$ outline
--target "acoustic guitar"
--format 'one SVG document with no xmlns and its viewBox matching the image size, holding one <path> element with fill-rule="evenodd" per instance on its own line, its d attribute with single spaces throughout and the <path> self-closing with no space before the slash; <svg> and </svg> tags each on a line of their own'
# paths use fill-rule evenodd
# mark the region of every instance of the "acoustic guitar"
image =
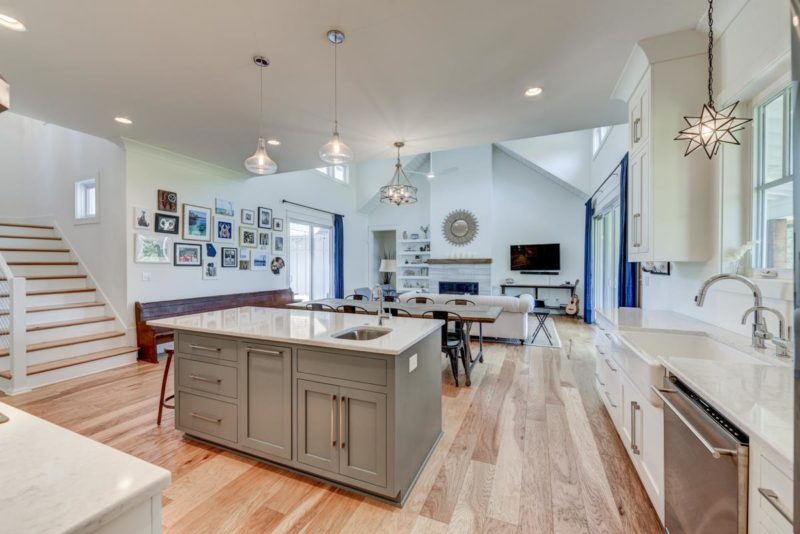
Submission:
<svg viewBox="0 0 800 534">
<path fill-rule="evenodd" d="M 566 307 L 565 311 L 568 316 L 578 317 L 577 316 L 579 312 L 580 304 L 580 300 L 576 292 L 580 280 L 578 279 L 575 283 L 575 287 L 574 292 L 569 302 Z"/>
</svg>

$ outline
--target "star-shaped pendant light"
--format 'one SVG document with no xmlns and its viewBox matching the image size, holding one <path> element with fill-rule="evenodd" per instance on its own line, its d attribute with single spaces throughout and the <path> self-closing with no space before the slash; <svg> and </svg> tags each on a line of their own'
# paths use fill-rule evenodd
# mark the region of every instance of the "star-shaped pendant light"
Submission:
<svg viewBox="0 0 800 534">
<path fill-rule="evenodd" d="M 721 144 L 725 143 L 739 145 L 739 141 L 733 134 L 743 129 L 745 124 L 752 120 L 732 115 L 739 103 L 738 101 L 721 110 L 716 110 L 713 97 L 713 0 L 709 0 L 708 5 L 709 42 L 708 49 L 708 103 L 704 104 L 700 116 L 684 117 L 688 127 L 680 131 L 675 140 L 685 140 L 689 141 L 685 154 L 687 156 L 702 146 L 709 160 L 717 153 Z"/>
</svg>

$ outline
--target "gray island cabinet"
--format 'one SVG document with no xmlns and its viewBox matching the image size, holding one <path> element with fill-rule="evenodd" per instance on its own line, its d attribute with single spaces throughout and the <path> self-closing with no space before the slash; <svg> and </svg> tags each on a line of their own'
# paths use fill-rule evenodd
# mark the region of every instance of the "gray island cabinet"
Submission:
<svg viewBox="0 0 800 534">
<path fill-rule="evenodd" d="M 374 326 L 376 319 L 358 315 L 262 308 L 241 308 L 218 312 L 218 322 L 205 317 L 186 316 L 152 322 L 157 326 L 175 328 L 175 357 L 176 427 L 187 435 L 402 505 L 441 435 L 441 388 L 440 321 L 393 318 L 383 325 L 392 332 L 376 340 L 339 340 L 336 333 L 367 324 Z M 228 312 L 227 328 L 223 320 Z"/>
</svg>

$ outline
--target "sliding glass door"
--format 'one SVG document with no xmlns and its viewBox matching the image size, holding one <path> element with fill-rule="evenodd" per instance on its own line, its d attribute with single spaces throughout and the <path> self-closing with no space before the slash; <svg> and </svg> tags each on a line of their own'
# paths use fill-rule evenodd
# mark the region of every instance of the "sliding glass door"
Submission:
<svg viewBox="0 0 800 534">
<path fill-rule="evenodd" d="M 595 309 L 612 309 L 618 307 L 617 291 L 619 268 L 620 245 L 619 240 L 620 233 L 619 218 L 620 208 L 619 203 L 614 203 L 605 210 L 594 217 L 592 233 L 593 239 L 593 288 L 594 305 Z"/>
<path fill-rule="evenodd" d="M 329 226 L 297 220 L 289 220 L 289 259 L 290 285 L 297 299 L 307 300 L 333 297 L 333 228 Z"/>
</svg>

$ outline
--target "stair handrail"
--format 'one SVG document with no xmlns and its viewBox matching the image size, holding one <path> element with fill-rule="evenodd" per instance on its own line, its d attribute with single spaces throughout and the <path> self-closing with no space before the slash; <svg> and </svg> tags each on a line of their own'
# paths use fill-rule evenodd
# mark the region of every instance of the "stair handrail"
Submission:
<svg viewBox="0 0 800 534">
<path fill-rule="evenodd" d="M 29 390 L 27 383 L 27 337 L 26 314 L 26 278 L 14 275 L 4 257 L 0 253 L 0 272 L 7 282 L 9 297 L 9 352 L 10 364 L 9 369 L 11 373 L 10 388 L 6 393 L 11 394 L 20 393 Z"/>
</svg>

